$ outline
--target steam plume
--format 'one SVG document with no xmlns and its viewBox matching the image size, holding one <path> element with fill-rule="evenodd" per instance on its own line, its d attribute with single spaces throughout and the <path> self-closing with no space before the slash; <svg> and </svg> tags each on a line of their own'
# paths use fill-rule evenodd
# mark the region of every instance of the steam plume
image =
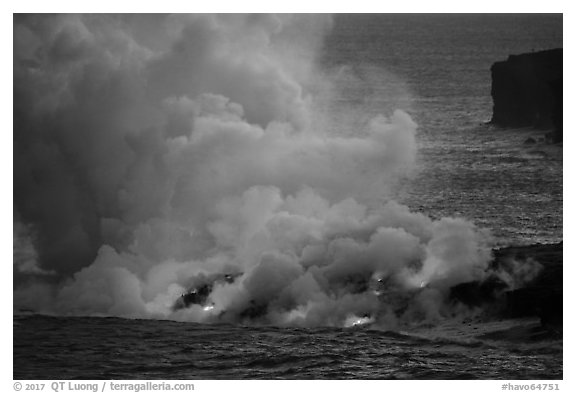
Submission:
<svg viewBox="0 0 576 393">
<path fill-rule="evenodd" d="M 358 318 L 394 320 L 396 299 L 385 300 L 364 286 L 384 282 L 388 292 L 412 298 L 406 314 L 432 318 L 442 313 L 447 287 L 481 277 L 490 257 L 487 234 L 463 219 L 446 218 L 434 221 L 389 199 L 389 191 L 415 160 L 417 126 L 403 110 L 380 114 L 365 122 L 361 110 L 333 99 L 343 74 L 332 74 L 316 66 L 324 37 L 333 25 L 328 16 L 183 16 L 45 15 L 14 17 L 14 144 L 15 254 L 26 256 L 15 258 L 15 305 L 59 313 L 164 318 L 198 321 L 247 320 L 246 309 L 261 309 L 256 320 L 282 325 L 351 325 Z M 197 304 L 174 312 L 173 301 L 204 276 L 219 273 L 243 273 L 234 283 L 217 283 L 209 296 L 215 307 L 207 311 Z M 357 123 L 334 124 L 344 114 Z"/>
</svg>

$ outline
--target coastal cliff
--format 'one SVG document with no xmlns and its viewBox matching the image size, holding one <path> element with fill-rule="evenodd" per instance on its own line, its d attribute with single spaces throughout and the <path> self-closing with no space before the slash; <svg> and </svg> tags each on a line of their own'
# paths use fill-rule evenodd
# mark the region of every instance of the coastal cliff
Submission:
<svg viewBox="0 0 576 393">
<path fill-rule="evenodd" d="M 505 61 L 494 63 L 491 68 L 492 82 L 491 93 L 493 100 L 493 112 L 491 123 L 497 125 L 505 127 L 520 127 L 553 128 L 550 138 L 555 142 L 562 142 L 562 115 L 563 49 L 555 49 L 518 55 L 512 55 Z"/>
<path fill-rule="evenodd" d="M 495 272 L 484 280 L 461 284 L 451 288 L 451 295 L 452 299 L 473 307 L 489 306 L 496 315 L 507 318 L 539 317 L 543 327 L 548 327 L 556 331 L 562 330 L 563 310 L 563 243 L 554 244 L 541 244 L 526 246 L 510 247 L 494 250 L 494 259 L 490 267 L 490 271 Z M 511 271 L 515 272 L 516 279 L 512 280 Z"/>
</svg>

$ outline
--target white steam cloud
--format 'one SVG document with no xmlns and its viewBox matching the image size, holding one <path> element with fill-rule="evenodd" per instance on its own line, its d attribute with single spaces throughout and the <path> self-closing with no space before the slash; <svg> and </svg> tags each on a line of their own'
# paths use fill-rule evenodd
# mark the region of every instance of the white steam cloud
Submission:
<svg viewBox="0 0 576 393">
<path fill-rule="evenodd" d="M 24 255 L 14 266 L 20 276 L 15 293 L 15 306 L 57 313 L 162 318 L 196 321 L 252 321 L 285 325 L 319 325 L 350 326 L 368 321 L 393 324 L 397 316 L 436 318 L 443 314 L 448 287 L 482 277 L 491 255 L 487 234 L 463 219 L 446 218 L 434 221 L 387 198 L 395 182 L 414 162 L 416 125 L 404 111 L 382 114 L 345 131 L 331 125 L 344 114 L 360 120 L 359 109 L 329 101 L 343 75 L 331 75 L 317 66 L 317 57 L 333 21 L 327 16 L 196 16 L 43 15 L 14 17 L 14 84 L 15 240 L 15 254 Z M 217 274 L 240 274 L 234 282 L 216 282 L 206 305 L 196 304 L 175 311 L 173 306 L 178 297 L 206 277 Z M 399 312 L 402 297 L 411 299 Z"/>
</svg>

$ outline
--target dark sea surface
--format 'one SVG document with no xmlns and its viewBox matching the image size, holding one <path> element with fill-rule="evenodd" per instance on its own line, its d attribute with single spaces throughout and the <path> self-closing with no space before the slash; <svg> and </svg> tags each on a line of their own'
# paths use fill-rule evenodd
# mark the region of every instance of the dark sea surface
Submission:
<svg viewBox="0 0 576 393">
<path fill-rule="evenodd" d="M 529 137 L 542 138 L 545 132 L 531 129 L 504 130 L 488 125 L 492 115 L 491 80 L 490 67 L 494 62 L 506 60 L 509 55 L 562 47 L 562 15 L 495 15 L 467 14 L 461 15 L 342 15 L 336 18 L 335 28 L 327 43 L 323 63 L 329 69 L 347 68 L 349 76 L 344 80 L 345 90 L 341 96 L 361 109 L 367 118 L 378 113 L 390 114 L 397 108 L 407 111 L 418 125 L 418 164 L 414 174 L 394 197 L 414 210 L 421 211 L 432 217 L 463 216 L 492 231 L 496 245 L 513 245 L 562 241 L 562 147 L 545 145 L 527 146 L 522 143 Z"/>
<path fill-rule="evenodd" d="M 378 113 L 390 114 L 397 108 L 406 110 L 419 125 L 418 138 L 419 148 L 417 169 L 398 187 L 396 198 L 411 208 L 436 218 L 449 215 L 463 216 L 492 231 L 497 245 L 560 241 L 562 237 L 562 147 L 539 144 L 526 147 L 523 143 L 530 135 L 543 136 L 544 131 L 525 129 L 503 130 L 487 125 L 491 116 L 490 65 L 513 54 L 562 47 L 562 16 L 548 15 L 342 15 L 337 17 L 333 32 L 327 41 L 321 62 L 328 71 L 347 66 L 340 98 L 352 106 L 361 107 L 367 118 Z M 286 378 L 311 379 L 328 378 L 379 379 L 396 378 L 421 379 L 562 379 L 562 339 L 540 336 L 535 322 L 505 321 L 496 326 L 472 325 L 446 321 L 446 325 L 389 332 L 368 328 L 316 328 L 310 329 L 197 324 L 155 320 L 83 317 L 54 317 L 34 315 L 14 315 L 14 379 L 265 379 Z"/>
<path fill-rule="evenodd" d="M 562 379 L 562 341 L 531 334 L 537 324 L 522 322 L 522 328 L 509 321 L 500 324 L 496 334 L 482 336 L 477 326 L 466 329 L 476 329 L 476 335 L 459 337 L 446 327 L 441 335 L 372 330 L 368 328 L 302 328 L 250 327 L 227 325 L 206 325 L 156 320 L 132 320 L 117 318 L 37 316 L 16 316 L 14 320 L 14 379 L 310 379 Z M 515 331 L 512 341 L 504 332 Z"/>
</svg>

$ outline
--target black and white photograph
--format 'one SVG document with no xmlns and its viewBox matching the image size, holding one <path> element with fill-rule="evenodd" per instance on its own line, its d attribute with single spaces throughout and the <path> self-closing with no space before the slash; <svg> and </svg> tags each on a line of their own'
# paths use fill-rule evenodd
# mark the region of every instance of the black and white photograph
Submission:
<svg viewBox="0 0 576 393">
<path fill-rule="evenodd" d="M 13 306 L 12 356 L 14 381 L 180 381 L 182 391 L 200 390 L 202 380 L 500 380 L 503 390 L 522 390 L 521 380 L 542 381 L 539 390 L 562 390 L 563 367 L 563 13 L 354 13 L 13 13 L 12 161 L 13 183 Z M 89 391 L 91 385 L 72 382 L 59 390 L 48 382 L 43 391 Z"/>
</svg>

